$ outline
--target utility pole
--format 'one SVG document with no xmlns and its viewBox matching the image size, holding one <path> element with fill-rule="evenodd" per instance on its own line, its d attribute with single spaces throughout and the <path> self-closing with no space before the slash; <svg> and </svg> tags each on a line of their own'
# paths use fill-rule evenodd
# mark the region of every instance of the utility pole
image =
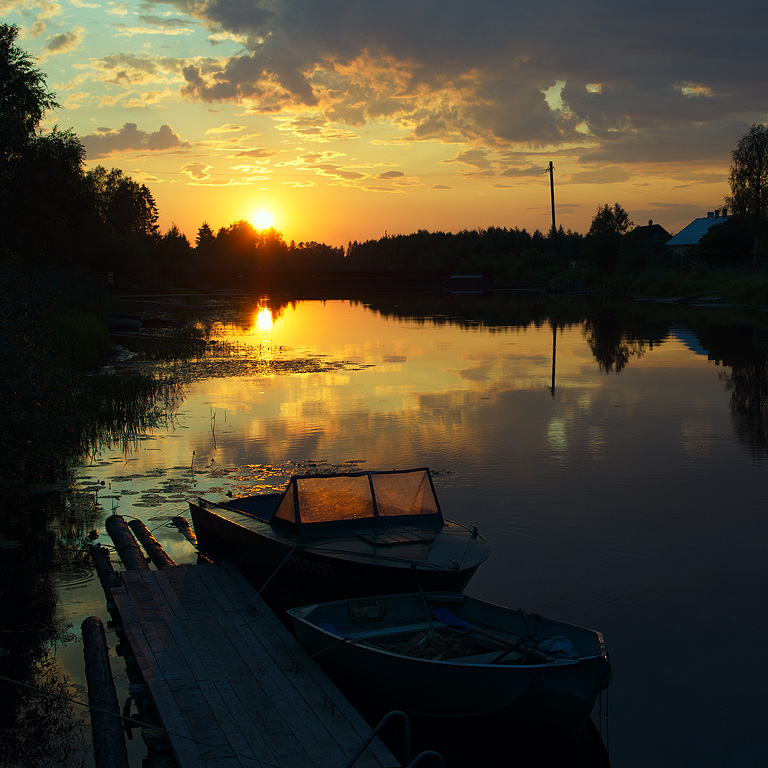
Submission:
<svg viewBox="0 0 768 768">
<path fill-rule="evenodd" d="M 552 230 L 553 234 L 556 233 L 555 210 L 554 185 L 554 166 L 551 160 L 547 169 L 550 175 L 551 201 L 552 223 Z"/>
</svg>

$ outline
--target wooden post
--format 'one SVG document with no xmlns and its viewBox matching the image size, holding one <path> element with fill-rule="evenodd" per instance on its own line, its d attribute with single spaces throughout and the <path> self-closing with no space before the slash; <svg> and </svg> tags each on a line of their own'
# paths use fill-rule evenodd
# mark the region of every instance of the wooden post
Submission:
<svg viewBox="0 0 768 768">
<path fill-rule="evenodd" d="M 155 566 L 159 569 L 170 566 L 176 565 L 175 561 L 167 554 L 160 544 L 141 520 L 137 519 L 133 519 L 127 524 L 146 551 Z"/>
<path fill-rule="evenodd" d="M 90 616 L 81 625 L 84 647 L 85 667 L 91 718 L 95 763 L 98 768 L 129 768 L 127 753 L 118 702 L 109 662 L 108 649 L 103 624 L 97 616 Z"/>
<path fill-rule="evenodd" d="M 553 176 L 554 166 L 551 160 L 547 169 L 550 175 L 551 199 L 552 230 L 553 234 L 556 233 L 555 210 L 554 185 L 554 174 Z"/>
<path fill-rule="evenodd" d="M 122 562 L 128 570 L 148 570 L 149 566 L 134 536 L 122 516 L 112 514 L 105 520 L 105 527 L 113 542 Z"/>
</svg>

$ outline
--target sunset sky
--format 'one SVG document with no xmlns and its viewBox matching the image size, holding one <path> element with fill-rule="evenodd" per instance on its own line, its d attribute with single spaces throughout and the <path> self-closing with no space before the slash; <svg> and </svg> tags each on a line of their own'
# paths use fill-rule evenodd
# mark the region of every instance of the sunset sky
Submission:
<svg viewBox="0 0 768 768">
<path fill-rule="evenodd" d="M 0 0 L 0 20 L 20 27 L 19 46 L 34 56 L 62 107 L 47 116 L 46 127 L 74 128 L 87 150 L 88 166 L 116 167 L 149 186 L 158 204 L 162 232 L 175 222 L 192 242 L 203 220 L 215 230 L 265 209 L 287 241 L 318 240 L 332 245 L 424 230 L 455 231 L 493 226 L 548 230 L 551 220 L 548 163 L 554 162 L 557 225 L 585 233 L 598 205 L 619 201 L 638 225 L 652 219 L 674 234 L 698 216 L 723 205 L 731 150 L 752 123 L 768 121 L 768 56 L 764 38 L 768 22 L 768 5 L 752 1 L 714 2 L 522 2 L 515 0 L 300 0 Z"/>
</svg>

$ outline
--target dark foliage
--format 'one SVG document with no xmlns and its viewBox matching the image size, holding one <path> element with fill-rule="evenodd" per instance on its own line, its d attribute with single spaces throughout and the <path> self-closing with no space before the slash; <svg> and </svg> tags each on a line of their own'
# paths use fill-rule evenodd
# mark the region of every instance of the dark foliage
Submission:
<svg viewBox="0 0 768 768">
<path fill-rule="evenodd" d="M 600 272 L 605 274 L 613 272 L 620 257 L 625 236 L 633 225 L 627 213 L 617 201 L 612 207 L 606 204 L 598 208 L 586 237 L 584 253 L 587 260 Z"/>
<path fill-rule="evenodd" d="M 35 131 L 46 111 L 57 106 L 53 94 L 47 89 L 43 73 L 34 66 L 32 58 L 14 44 L 19 31 L 15 25 L 0 24 L 0 160 L 6 162 L 21 148 Z"/>
<path fill-rule="evenodd" d="M 732 162 L 729 174 L 729 180 L 732 194 L 727 200 L 728 205 L 736 214 L 751 214 L 768 221 L 768 126 L 754 123 L 750 129 L 739 141 L 732 153 Z"/>
<path fill-rule="evenodd" d="M 456 234 L 421 230 L 414 234 L 386 237 L 377 241 L 353 242 L 348 245 L 346 262 L 349 269 L 390 269 L 434 271 L 446 274 L 482 274 L 487 277 L 493 276 L 503 282 L 544 285 L 549 283 L 555 272 L 562 270 L 578 253 L 582 236 L 561 230 L 545 236 L 538 231 L 531 234 L 525 230 L 491 227 L 485 230 L 462 231 Z"/>
<path fill-rule="evenodd" d="M 701 239 L 697 247 L 691 251 L 691 255 L 704 263 L 712 264 L 752 262 L 757 259 L 764 260 L 768 254 L 764 253 L 759 244 L 768 240 L 768 222 L 752 214 L 742 214 L 734 216 L 710 229 Z"/>
</svg>

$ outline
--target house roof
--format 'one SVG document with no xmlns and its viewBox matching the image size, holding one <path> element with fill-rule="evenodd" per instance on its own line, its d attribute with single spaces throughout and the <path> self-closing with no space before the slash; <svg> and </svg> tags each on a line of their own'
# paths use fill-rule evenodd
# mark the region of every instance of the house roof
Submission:
<svg viewBox="0 0 768 768">
<path fill-rule="evenodd" d="M 710 213 L 705 217 L 698 218 L 693 221 L 667 242 L 667 246 L 672 247 L 687 247 L 696 245 L 705 234 L 710 230 L 712 226 L 723 223 L 730 218 L 727 214 L 720 215 L 719 211 Z"/>
<path fill-rule="evenodd" d="M 647 240 L 656 240 L 665 243 L 673 236 L 662 226 L 649 221 L 648 225 L 638 226 L 631 230 L 629 234 L 634 238 L 641 238 Z"/>
</svg>

